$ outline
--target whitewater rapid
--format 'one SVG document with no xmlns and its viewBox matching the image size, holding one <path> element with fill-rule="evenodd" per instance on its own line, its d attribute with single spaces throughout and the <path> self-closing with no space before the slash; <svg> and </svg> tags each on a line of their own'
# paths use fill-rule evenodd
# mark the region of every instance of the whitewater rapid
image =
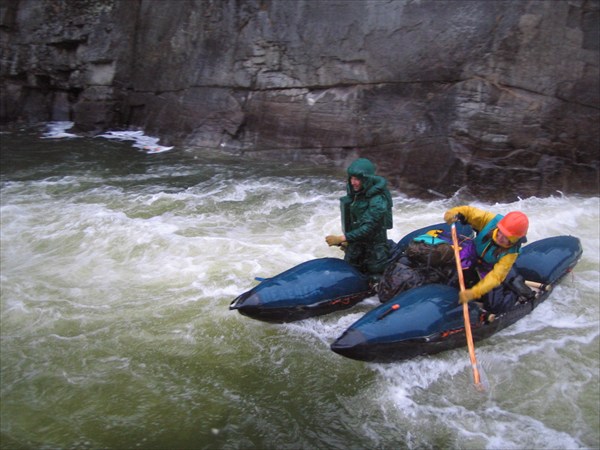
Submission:
<svg viewBox="0 0 600 450">
<path fill-rule="evenodd" d="M 380 303 L 373 297 L 344 312 L 283 325 L 260 323 L 227 309 L 233 298 L 256 284 L 255 277 L 268 277 L 309 259 L 342 255 L 325 244 L 324 235 L 340 232 L 338 197 L 344 194 L 343 171 L 290 163 L 274 164 L 178 147 L 152 155 L 122 139 L 66 136 L 43 140 L 43 132 L 3 134 L 1 193 L 1 410 L 2 448 L 352 448 L 598 448 L 600 274 L 599 198 L 557 195 L 546 198 L 525 198 L 513 203 L 470 202 L 476 206 L 502 213 L 519 209 L 530 216 L 529 241 L 566 233 L 582 240 L 583 257 L 573 272 L 532 315 L 475 346 L 491 388 L 483 395 L 473 389 L 468 354 L 462 349 L 394 364 L 371 364 L 348 360 L 329 351 L 329 344 L 360 316 Z M 445 210 L 462 202 L 461 196 L 425 202 L 394 192 L 394 226 L 389 237 L 396 241 L 411 230 L 441 221 Z"/>
</svg>

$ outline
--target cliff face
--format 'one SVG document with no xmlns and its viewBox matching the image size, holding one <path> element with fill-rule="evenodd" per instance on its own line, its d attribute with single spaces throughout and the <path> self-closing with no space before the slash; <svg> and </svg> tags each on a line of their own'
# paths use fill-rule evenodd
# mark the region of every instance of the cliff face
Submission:
<svg viewBox="0 0 600 450">
<path fill-rule="evenodd" d="M 73 120 L 81 130 L 98 131 L 111 127 L 139 127 L 170 142 L 270 157 L 345 164 L 359 153 L 374 160 L 381 172 L 398 188 L 419 196 L 434 192 L 450 195 L 464 185 L 480 197 L 509 200 L 517 196 L 544 195 L 557 191 L 588 194 L 599 192 L 600 108 L 600 0 L 539 1 L 339 0 L 0 0 L 0 24 L 2 55 L 0 121 Z"/>
</svg>

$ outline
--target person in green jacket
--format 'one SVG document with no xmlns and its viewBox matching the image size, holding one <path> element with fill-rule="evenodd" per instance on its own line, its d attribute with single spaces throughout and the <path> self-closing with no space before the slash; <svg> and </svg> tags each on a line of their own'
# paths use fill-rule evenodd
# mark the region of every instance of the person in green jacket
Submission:
<svg viewBox="0 0 600 450">
<path fill-rule="evenodd" d="M 347 194 L 340 200 L 343 235 L 326 235 L 326 241 L 329 246 L 341 246 L 345 251 L 344 260 L 375 280 L 383 273 L 390 255 L 390 248 L 387 236 L 387 230 L 393 228 L 392 211 L 392 198 L 387 186 L 386 179 L 375 174 L 375 165 L 369 160 L 365 158 L 358 158 L 348 168 Z"/>
</svg>

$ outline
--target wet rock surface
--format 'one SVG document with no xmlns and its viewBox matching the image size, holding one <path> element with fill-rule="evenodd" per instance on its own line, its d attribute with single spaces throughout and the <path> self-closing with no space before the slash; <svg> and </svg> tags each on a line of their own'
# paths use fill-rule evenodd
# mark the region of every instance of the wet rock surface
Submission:
<svg viewBox="0 0 600 450">
<path fill-rule="evenodd" d="M 373 159 L 395 187 L 417 196 L 450 195 L 460 189 L 479 197 L 503 200 L 556 193 L 598 194 L 600 140 L 599 37 L 600 2 L 596 0 L 549 1 L 328 1 L 84 0 L 17 0 L 0 2 L 1 72 L 1 122 L 72 120 L 81 131 L 97 132 L 112 128 L 141 128 L 170 143 L 221 149 L 249 157 L 306 161 L 343 166 L 359 154 Z"/>
</svg>

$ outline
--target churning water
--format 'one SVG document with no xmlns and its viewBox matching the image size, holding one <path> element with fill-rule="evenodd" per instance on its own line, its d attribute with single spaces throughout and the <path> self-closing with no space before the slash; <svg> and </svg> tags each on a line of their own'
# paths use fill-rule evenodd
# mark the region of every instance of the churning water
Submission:
<svg viewBox="0 0 600 450">
<path fill-rule="evenodd" d="M 147 154 L 123 141 L 98 138 L 41 139 L 39 134 L 24 132 L 2 135 L 1 198 L 1 448 L 41 448 L 246 449 L 599 448 L 599 198 L 564 197 L 528 198 L 512 204 L 475 204 L 501 213 L 518 208 L 531 216 L 530 240 L 568 233 L 581 238 L 584 252 L 578 266 L 539 308 L 513 326 L 475 345 L 491 389 L 481 394 L 473 388 L 468 354 L 465 348 L 394 364 L 371 364 L 346 359 L 330 351 L 329 344 L 378 301 L 373 297 L 344 312 L 284 325 L 266 324 L 227 310 L 234 297 L 255 285 L 254 277 L 271 276 L 303 261 L 341 254 L 325 245 L 324 235 L 340 232 L 338 199 L 344 192 L 344 172 L 307 166 L 242 160 L 178 148 L 159 154 Z M 393 240 L 416 228 L 441 221 L 444 210 L 460 202 L 459 198 L 426 203 L 395 193 Z"/>
</svg>

